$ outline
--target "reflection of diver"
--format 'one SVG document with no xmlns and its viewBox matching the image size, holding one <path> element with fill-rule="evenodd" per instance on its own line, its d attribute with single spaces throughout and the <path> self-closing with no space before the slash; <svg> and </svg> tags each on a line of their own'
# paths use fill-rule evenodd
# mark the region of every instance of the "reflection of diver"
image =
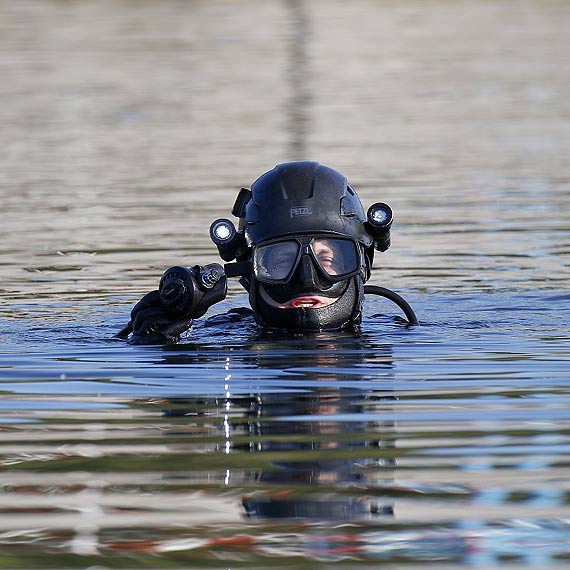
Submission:
<svg viewBox="0 0 570 570">
<path fill-rule="evenodd" d="M 362 395 L 358 396 L 353 389 L 317 388 L 310 399 L 299 396 L 270 395 L 259 398 L 260 420 L 260 435 L 264 442 L 255 450 L 285 456 L 273 462 L 273 469 L 258 473 L 255 480 L 262 485 L 263 491 L 245 496 L 242 503 L 247 516 L 262 518 L 298 518 L 337 521 L 359 521 L 373 517 L 394 515 L 392 501 L 375 496 L 374 482 L 371 477 L 381 471 L 385 480 L 389 477 L 387 471 L 395 467 L 394 459 L 374 457 L 374 453 L 387 443 L 383 438 L 391 439 L 393 435 L 392 426 L 385 425 L 383 432 L 370 433 L 370 423 L 355 417 L 378 403 Z M 294 438 L 288 431 L 291 422 L 283 422 L 278 419 L 292 415 L 300 418 L 295 425 Z M 326 416 L 337 415 L 355 415 L 350 421 L 340 421 Z M 273 422 L 262 421 L 265 415 L 279 418 Z"/>
<path fill-rule="evenodd" d="M 223 260 L 231 263 L 200 266 L 171 268 L 164 273 L 158 290 L 145 295 L 133 308 L 130 324 L 117 335 L 125 338 L 132 332 L 131 341 L 140 344 L 177 342 L 181 333 L 191 328 L 192 320 L 205 314 L 209 307 L 225 298 L 227 290 L 227 277 L 239 276 L 241 285 L 248 291 L 253 315 L 258 325 L 266 329 L 280 329 L 292 331 L 357 330 L 361 322 L 364 293 L 373 293 L 386 297 L 398 304 L 411 324 L 418 324 L 414 312 L 404 299 L 388 289 L 364 285 L 370 276 L 375 251 L 383 252 L 390 246 L 391 210 L 385 203 L 375 203 L 365 214 L 358 196 L 341 173 L 314 162 L 294 162 L 280 165 L 263 175 L 248 189 L 241 190 L 231 212 L 240 219 L 237 230 L 230 220 L 220 219 L 212 224 L 210 232 Z M 235 312 L 230 317 L 237 321 L 242 314 Z"/>
<path fill-rule="evenodd" d="M 384 487 L 390 484 L 395 463 L 393 449 L 395 443 L 394 422 L 381 420 L 394 399 L 383 385 L 382 392 L 374 390 L 374 379 L 359 371 L 370 370 L 368 360 L 374 359 L 374 373 L 391 368 L 391 356 L 387 349 L 371 351 L 362 341 L 347 334 L 329 333 L 314 336 L 309 347 L 300 339 L 274 341 L 270 336 L 255 338 L 252 344 L 244 344 L 240 364 L 259 370 L 274 369 L 288 371 L 291 350 L 296 351 L 295 366 L 305 387 L 298 392 L 260 393 L 249 396 L 179 401 L 175 414 L 195 417 L 195 410 L 207 410 L 209 420 L 217 416 L 219 442 L 211 449 L 228 455 L 224 476 L 227 481 L 239 481 L 254 486 L 255 492 L 247 492 L 243 499 L 244 515 L 255 518 L 294 518 L 336 521 L 359 521 L 393 515 L 393 500 L 385 496 Z M 254 468 L 244 473 L 242 468 L 233 469 L 234 452 L 259 454 L 253 465 L 266 464 L 264 468 Z M 348 383 L 345 375 L 347 370 L 356 370 L 355 381 Z M 177 349 L 173 363 L 182 364 L 185 356 Z M 192 363 L 195 356 L 191 352 L 187 358 Z M 170 350 L 164 352 L 168 363 Z"/>
<path fill-rule="evenodd" d="M 393 447 L 393 425 L 386 423 L 373 425 L 366 415 L 373 412 L 378 405 L 384 406 L 394 398 L 384 394 L 380 398 L 372 391 L 351 387 L 343 387 L 342 376 L 337 370 L 361 368 L 366 360 L 366 353 L 357 341 L 358 350 L 353 351 L 345 344 L 342 350 L 335 350 L 335 339 L 331 338 L 328 342 L 316 344 L 320 353 L 310 355 L 310 364 L 316 371 L 316 386 L 310 394 L 272 394 L 261 396 L 255 408 L 257 433 L 262 442 L 255 451 L 277 454 L 278 459 L 272 463 L 273 469 L 257 473 L 256 480 L 262 485 L 263 491 L 245 496 L 242 503 L 247 516 L 262 518 L 296 518 L 338 521 L 354 521 L 393 515 L 392 502 L 374 496 L 377 485 L 373 478 L 381 471 L 383 480 L 388 479 L 396 462 L 390 457 L 379 457 L 382 447 Z M 333 363 L 328 357 L 334 351 L 336 357 Z M 368 388 L 369 382 L 362 380 Z M 320 380 L 325 386 L 318 386 Z"/>
</svg>

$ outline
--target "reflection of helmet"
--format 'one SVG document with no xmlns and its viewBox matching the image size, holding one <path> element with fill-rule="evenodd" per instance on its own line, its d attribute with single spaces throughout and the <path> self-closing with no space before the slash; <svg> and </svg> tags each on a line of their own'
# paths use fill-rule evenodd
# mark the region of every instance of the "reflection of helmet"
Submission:
<svg viewBox="0 0 570 570">
<path fill-rule="evenodd" d="M 304 496 L 289 498 L 254 495 L 242 497 L 242 504 L 246 512 L 246 516 L 252 518 L 263 518 L 284 519 L 299 518 L 326 521 L 348 521 L 352 522 L 363 521 L 379 517 L 392 517 L 395 511 L 392 504 L 380 504 L 368 497 L 362 498 L 353 498 L 349 496 L 341 499 L 334 499 L 329 496 L 325 499 Z"/>
<path fill-rule="evenodd" d="M 232 213 L 240 218 L 238 237 L 240 243 L 239 252 L 231 249 L 227 260 L 235 258 L 250 263 L 242 281 L 249 291 L 250 301 L 259 323 L 267 327 L 300 330 L 340 329 L 358 325 L 360 321 L 364 282 L 368 279 L 375 247 L 379 250 L 379 242 L 356 194 L 344 175 L 319 163 L 306 161 L 281 164 L 255 181 L 250 190 L 241 190 Z M 384 231 L 383 251 L 389 244 L 389 222 Z M 269 259 L 274 259 L 278 265 L 269 266 Z M 221 255 L 226 251 L 219 245 Z"/>
</svg>

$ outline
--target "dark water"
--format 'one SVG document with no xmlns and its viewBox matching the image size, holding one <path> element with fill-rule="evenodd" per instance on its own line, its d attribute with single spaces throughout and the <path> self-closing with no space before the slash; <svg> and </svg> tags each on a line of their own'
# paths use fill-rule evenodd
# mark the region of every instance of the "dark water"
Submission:
<svg viewBox="0 0 570 570">
<path fill-rule="evenodd" d="M 570 557 L 570 299 L 569 84 L 568 77 L 570 5 L 561 0 L 539 2 L 341 1 L 48 1 L 0 2 L 0 86 L 3 151 L 0 155 L 0 203 L 2 208 L 0 338 L 0 568 L 198 568 L 341 567 L 378 568 L 567 568 Z M 362 336 L 331 334 L 289 338 L 263 333 L 251 326 L 196 328 L 181 344 L 167 347 L 135 347 L 113 339 L 137 298 L 154 287 L 166 266 L 216 261 L 206 233 L 211 220 L 228 214 L 238 189 L 278 162 L 306 156 L 346 172 L 366 206 L 379 199 L 393 205 L 396 216 L 391 250 L 378 258 L 371 283 L 398 289 L 415 307 L 422 326 L 406 329 L 396 308 L 380 298 L 367 298 Z M 228 299 L 211 313 L 248 304 L 245 294 L 233 283 Z"/>
</svg>

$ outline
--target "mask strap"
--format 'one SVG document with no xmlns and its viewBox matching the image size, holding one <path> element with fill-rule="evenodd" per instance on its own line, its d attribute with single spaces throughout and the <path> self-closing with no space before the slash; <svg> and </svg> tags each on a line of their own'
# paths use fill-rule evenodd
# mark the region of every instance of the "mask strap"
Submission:
<svg viewBox="0 0 570 570">
<path fill-rule="evenodd" d="M 251 265 L 252 265 L 250 261 L 244 261 L 240 262 L 228 263 L 224 264 L 224 270 L 227 277 L 235 277 L 239 276 L 246 277 L 251 273 Z"/>
</svg>

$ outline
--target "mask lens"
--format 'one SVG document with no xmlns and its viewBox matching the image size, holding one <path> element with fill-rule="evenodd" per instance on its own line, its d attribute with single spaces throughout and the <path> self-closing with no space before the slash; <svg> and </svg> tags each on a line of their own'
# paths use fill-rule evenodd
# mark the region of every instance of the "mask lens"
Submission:
<svg viewBox="0 0 570 570">
<path fill-rule="evenodd" d="M 330 276 L 344 276 L 358 271 L 360 267 L 359 258 L 356 244 L 352 241 L 347 239 L 331 238 L 317 238 L 312 241 L 311 247 L 313 251 L 314 257 L 323 271 Z"/>
<path fill-rule="evenodd" d="M 264 281 L 277 282 L 282 282 L 287 280 L 296 266 L 299 255 L 300 243 L 294 240 L 291 240 L 257 247 L 254 252 L 253 265 L 254 273 L 257 279 Z"/>
</svg>

